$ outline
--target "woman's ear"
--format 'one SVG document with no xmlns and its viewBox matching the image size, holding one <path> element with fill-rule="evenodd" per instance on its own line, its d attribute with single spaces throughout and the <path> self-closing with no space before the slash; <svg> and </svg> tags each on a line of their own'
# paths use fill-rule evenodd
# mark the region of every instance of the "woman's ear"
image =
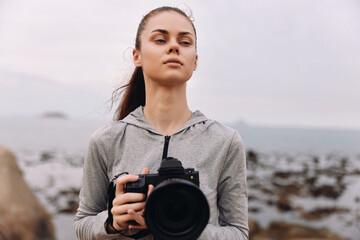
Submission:
<svg viewBox="0 0 360 240">
<path fill-rule="evenodd" d="M 141 58 L 141 56 L 138 50 L 134 49 L 133 52 L 133 61 L 135 66 L 138 67 L 142 67 Z"/>
<path fill-rule="evenodd" d="M 196 53 L 194 64 L 193 70 L 195 71 L 197 68 L 198 60 L 198 56 Z"/>
</svg>

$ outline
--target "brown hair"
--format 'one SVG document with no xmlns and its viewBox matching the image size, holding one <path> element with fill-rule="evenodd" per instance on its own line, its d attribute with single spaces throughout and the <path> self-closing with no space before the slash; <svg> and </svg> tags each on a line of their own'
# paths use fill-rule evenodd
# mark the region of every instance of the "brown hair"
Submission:
<svg viewBox="0 0 360 240">
<path fill-rule="evenodd" d="M 144 79 L 143 72 L 141 67 L 136 67 L 128 83 L 118 88 L 113 91 L 111 100 L 113 105 L 119 98 L 122 92 L 124 92 L 124 94 L 118 107 L 117 107 L 115 120 L 121 120 L 127 116 L 131 112 L 140 106 L 145 106 L 145 84 Z M 140 37 L 145 27 L 147 20 L 151 17 L 159 13 L 167 11 L 173 11 L 178 13 L 188 18 L 192 25 L 194 29 L 195 33 L 195 47 L 196 45 L 196 30 L 192 20 L 185 12 L 175 7 L 164 6 L 154 9 L 145 15 L 140 22 L 138 27 L 135 42 L 135 49 L 140 51 Z"/>
</svg>

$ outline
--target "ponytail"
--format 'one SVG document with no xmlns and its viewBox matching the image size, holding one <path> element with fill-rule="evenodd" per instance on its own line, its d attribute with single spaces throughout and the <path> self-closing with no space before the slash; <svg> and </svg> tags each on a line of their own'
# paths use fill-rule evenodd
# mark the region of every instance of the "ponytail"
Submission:
<svg viewBox="0 0 360 240">
<path fill-rule="evenodd" d="M 120 120 L 124 119 L 127 115 L 140 106 L 145 106 L 145 86 L 143 73 L 141 67 L 136 67 L 130 79 L 129 83 L 118 88 L 113 92 L 112 97 L 112 104 L 119 98 L 122 92 L 124 92 L 122 99 L 116 111 L 116 115 L 115 120 Z"/>
</svg>

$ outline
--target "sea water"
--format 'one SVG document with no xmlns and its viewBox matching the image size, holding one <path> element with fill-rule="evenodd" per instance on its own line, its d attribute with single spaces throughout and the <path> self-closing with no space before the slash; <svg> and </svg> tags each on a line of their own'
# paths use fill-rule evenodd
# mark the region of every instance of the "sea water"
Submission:
<svg viewBox="0 0 360 240">
<path fill-rule="evenodd" d="M 326 227 L 353 240 L 360 236 L 359 221 L 360 208 L 354 199 L 360 198 L 359 190 L 360 186 L 359 175 L 348 175 L 343 179 L 346 189 L 338 199 L 332 200 L 324 198 L 292 197 L 292 201 L 303 208 L 313 208 L 319 205 L 335 206 L 339 207 L 349 206 L 350 213 L 342 214 L 333 214 L 326 218 L 316 221 L 305 221 L 298 216 L 299 212 L 279 212 L 276 208 L 265 205 L 263 200 L 275 196 L 267 195 L 254 189 L 250 186 L 262 182 L 271 182 L 272 174 L 277 171 L 302 171 L 305 165 L 317 158 L 319 163 L 325 166 L 333 164 L 335 167 L 342 158 L 348 159 L 347 169 L 360 169 L 360 130 L 340 130 L 260 127 L 242 124 L 233 124 L 232 127 L 236 128 L 242 137 L 247 151 L 253 151 L 257 153 L 260 162 L 264 167 L 248 168 L 249 182 L 249 195 L 257 196 L 257 200 L 249 201 L 249 207 L 262 210 L 250 212 L 250 217 L 254 218 L 264 227 L 270 222 L 276 220 L 289 221 L 319 227 Z M 0 117 L 0 145 L 8 148 L 14 152 L 17 157 L 19 165 L 23 172 L 25 179 L 40 201 L 53 216 L 53 221 L 56 227 L 58 240 L 76 239 L 73 230 L 73 220 L 78 198 L 78 193 L 81 184 L 83 160 L 89 140 L 93 132 L 111 120 L 67 119 L 57 119 L 22 117 Z M 319 181 L 334 181 L 330 176 L 323 175 Z M 339 219 L 346 224 L 339 224 Z"/>
</svg>

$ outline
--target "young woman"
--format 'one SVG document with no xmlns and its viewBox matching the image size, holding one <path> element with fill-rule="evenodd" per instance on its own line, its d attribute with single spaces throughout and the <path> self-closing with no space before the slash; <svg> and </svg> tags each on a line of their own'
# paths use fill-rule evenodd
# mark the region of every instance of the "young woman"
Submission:
<svg viewBox="0 0 360 240">
<path fill-rule="evenodd" d="M 137 181 L 139 173 L 156 173 L 162 159 L 165 145 L 169 156 L 178 158 L 186 168 L 193 168 L 200 172 L 200 188 L 207 198 L 210 208 L 210 219 L 199 239 L 248 239 L 247 193 L 245 156 L 242 140 L 236 131 L 206 117 L 199 111 L 191 112 L 187 104 L 186 93 L 186 85 L 197 65 L 198 59 L 196 47 L 197 41 L 196 31 L 192 21 L 186 14 L 177 8 L 169 7 L 162 7 L 153 10 L 146 15 L 139 24 L 133 56 L 133 60 L 136 67 L 117 110 L 117 119 L 95 132 L 91 138 L 88 151 L 85 158 L 82 188 L 80 194 L 80 202 L 75 221 L 76 236 L 80 239 L 129 239 L 120 233 L 132 234 L 147 228 L 143 216 L 145 204 L 145 194 L 124 192 L 124 183 Z M 130 175 L 121 175 L 116 181 L 116 193 L 111 211 L 113 218 L 113 225 L 108 223 L 107 198 L 107 185 L 116 174 L 129 171 Z M 150 185 L 148 195 L 154 187 Z M 153 239 L 150 234 L 146 239 Z"/>
</svg>

